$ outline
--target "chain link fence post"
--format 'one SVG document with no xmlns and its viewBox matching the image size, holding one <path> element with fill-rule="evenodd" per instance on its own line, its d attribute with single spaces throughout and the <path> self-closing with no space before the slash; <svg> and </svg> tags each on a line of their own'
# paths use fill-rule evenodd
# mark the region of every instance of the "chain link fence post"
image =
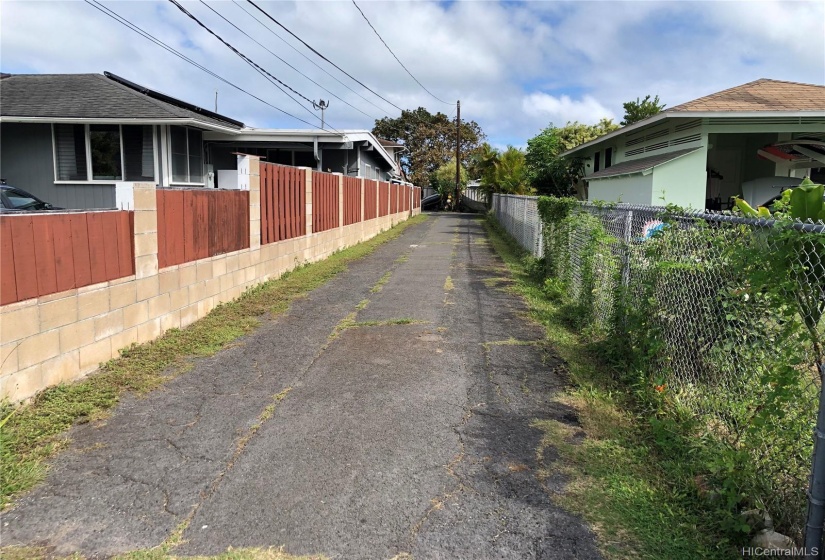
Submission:
<svg viewBox="0 0 825 560">
<path fill-rule="evenodd" d="M 819 407 L 816 426 L 814 433 L 814 448 L 812 469 L 808 493 L 808 509 L 804 543 L 805 547 L 805 557 L 810 559 L 825 558 L 825 550 L 822 545 L 823 529 L 825 522 L 825 392 L 823 382 L 825 382 L 825 364 L 820 364 L 820 382 Z"/>
</svg>

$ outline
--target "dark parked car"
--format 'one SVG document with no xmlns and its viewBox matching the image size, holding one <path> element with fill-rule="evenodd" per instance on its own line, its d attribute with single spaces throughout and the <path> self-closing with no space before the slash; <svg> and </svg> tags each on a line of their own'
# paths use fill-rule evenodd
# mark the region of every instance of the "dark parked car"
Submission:
<svg viewBox="0 0 825 560">
<path fill-rule="evenodd" d="M 4 183 L 0 183 L 0 212 L 27 211 L 56 210 L 62 209 L 50 204 L 21 189 L 19 189 Z"/>
</svg>

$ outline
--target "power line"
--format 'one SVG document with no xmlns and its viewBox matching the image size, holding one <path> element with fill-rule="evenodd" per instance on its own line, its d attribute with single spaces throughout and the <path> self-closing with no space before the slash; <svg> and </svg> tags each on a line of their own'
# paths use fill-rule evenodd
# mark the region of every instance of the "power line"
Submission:
<svg viewBox="0 0 825 560">
<path fill-rule="evenodd" d="M 270 78 L 270 82 L 292 99 L 307 112 L 315 117 L 315 115 L 306 107 L 287 93 L 284 89 L 277 85 L 280 84 L 311 104 L 312 100 L 288 85 L 284 82 L 276 77 L 259 65 L 213 31 L 179 3 L 177 0 L 168 0 L 175 6 L 197 24 L 217 39 L 253 68 L 266 77 Z M 277 84 L 272 82 L 273 79 Z"/>
<path fill-rule="evenodd" d="M 153 43 L 222 82 L 282 113 L 292 118 L 313 127 L 316 126 L 266 101 L 231 82 L 222 77 L 176 50 L 110 9 L 104 6 L 96 0 L 84 0 L 85 2 L 105 15 L 138 34 Z"/>
<path fill-rule="evenodd" d="M 391 105 L 400 111 L 403 109 L 379 94 L 361 81 L 357 79 L 327 58 L 270 15 L 270 14 L 261 8 L 251 0 L 246 0 L 268 18 L 300 42 L 312 52 L 347 76 L 354 81 L 384 101 Z"/>
<path fill-rule="evenodd" d="M 407 68 L 400 60 L 384 40 L 364 13 L 354 0 L 352 2 L 369 26 L 385 47 L 400 65 L 419 86 L 431 96 L 438 101 L 447 105 L 451 105 L 453 104 L 443 101 L 427 89 Z"/>
<path fill-rule="evenodd" d="M 369 118 L 376 118 L 368 114 L 341 98 L 305 74 L 255 39 L 205 2 L 204 0 L 200 0 L 202 4 L 226 22 L 279 60 L 290 68 L 337 99 Z"/>
<path fill-rule="evenodd" d="M 306 55 L 279 35 L 241 4 L 236 0 L 231 1 L 240 8 L 269 32 L 309 62 L 315 66 L 337 82 L 350 91 L 385 114 L 386 110 L 377 105 L 340 80 L 328 71 Z"/>
</svg>

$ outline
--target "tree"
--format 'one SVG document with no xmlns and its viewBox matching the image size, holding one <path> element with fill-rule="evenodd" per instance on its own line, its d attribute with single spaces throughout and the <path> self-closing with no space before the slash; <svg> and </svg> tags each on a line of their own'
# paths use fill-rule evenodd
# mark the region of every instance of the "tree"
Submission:
<svg viewBox="0 0 825 560">
<path fill-rule="evenodd" d="M 495 192 L 501 192 L 511 194 L 529 194 L 531 190 L 527 169 L 524 152 L 516 148 L 509 146 L 507 150 L 500 154 L 495 163 L 493 173 Z"/>
<path fill-rule="evenodd" d="M 386 117 L 376 121 L 372 131 L 376 136 L 403 144 L 409 151 L 401 157 L 401 165 L 409 180 L 416 184 L 425 185 L 430 184 L 430 176 L 444 163 L 455 157 L 456 123 L 446 115 L 439 112 L 433 115 L 423 107 L 413 110 L 404 110 L 399 118 Z M 464 166 L 469 165 L 472 157 L 485 136 L 480 127 L 475 121 L 461 121 L 461 161 Z"/>
<path fill-rule="evenodd" d="M 603 118 L 595 125 L 586 125 L 577 121 L 569 122 L 563 127 L 557 129 L 559 138 L 563 151 L 567 151 L 587 142 L 614 131 L 621 127 L 610 119 Z"/>
<path fill-rule="evenodd" d="M 666 106 L 665 104 L 660 104 L 659 96 L 657 95 L 651 100 L 651 95 L 647 95 L 642 101 L 637 97 L 636 101 L 630 101 L 622 104 L 625 111 L 624 117 L 620 124 L 626 126 L 660 113 Z"/>
<path fill-rule="evenodd" d="M 436 190 L 441 195 L 442 203 L 446 203 L 448 197 L 452 197 L 453 205 L 455 202 L 456 159 L 454 158 L 439 166 L 435 172 L 431 174 L 430 186 Z M 463 165 L 460 167 L 459 184 L 459 191 L 463 192 L 468 182 L 468 174 L 466 169 Z"/>
<path fill-rule="evenodd" d="M 576 193 L 575 183 L 584 175 L 584 161 L 580 158 L 562 158 L 560 154 L 620 128 L 610 119 L 601 119 L 596 125 L 588 125 L 577 122 L 569 122 L 563 127 L 555 127 L 552 123 L 535 137 L 529 140 L 525 158 L 529 180 L 533 189 L 540 194 L 548 194 L 558 196 L 570 196 Z"/>
</svg>

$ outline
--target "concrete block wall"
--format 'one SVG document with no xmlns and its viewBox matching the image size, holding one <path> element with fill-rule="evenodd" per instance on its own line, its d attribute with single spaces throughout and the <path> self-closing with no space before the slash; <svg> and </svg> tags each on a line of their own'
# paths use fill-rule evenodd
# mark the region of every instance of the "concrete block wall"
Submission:
<svg viewBox="0 0 825 560">
<path fill-rule="evenodd" d="M 158 269 L 158 241 L 155 184 L 135 184 L 133 196 L 136 275 L 3 306 L 0 311 L 0 398 L 14 402 L 27 399 L 48 387 L 82 378 L 132 344 L 150 342 L 171 328 L 182 328 L 203 317 L 219 304 L 237 298 L 248 288 L 277 277 L 301 264 L 321 260 L 336 251 L 369 239 L 421 211 L 417 209 L 312 234 L 311 228 L 312 173 L 307 173 L 307 234 L 302 237 L 264 245 L 260 244 L 260 162 L 256 156 L 240 156 L 239 169 L 246 172 L 250 191 L 250 248 L 165 268 Z"/>
</svg>

